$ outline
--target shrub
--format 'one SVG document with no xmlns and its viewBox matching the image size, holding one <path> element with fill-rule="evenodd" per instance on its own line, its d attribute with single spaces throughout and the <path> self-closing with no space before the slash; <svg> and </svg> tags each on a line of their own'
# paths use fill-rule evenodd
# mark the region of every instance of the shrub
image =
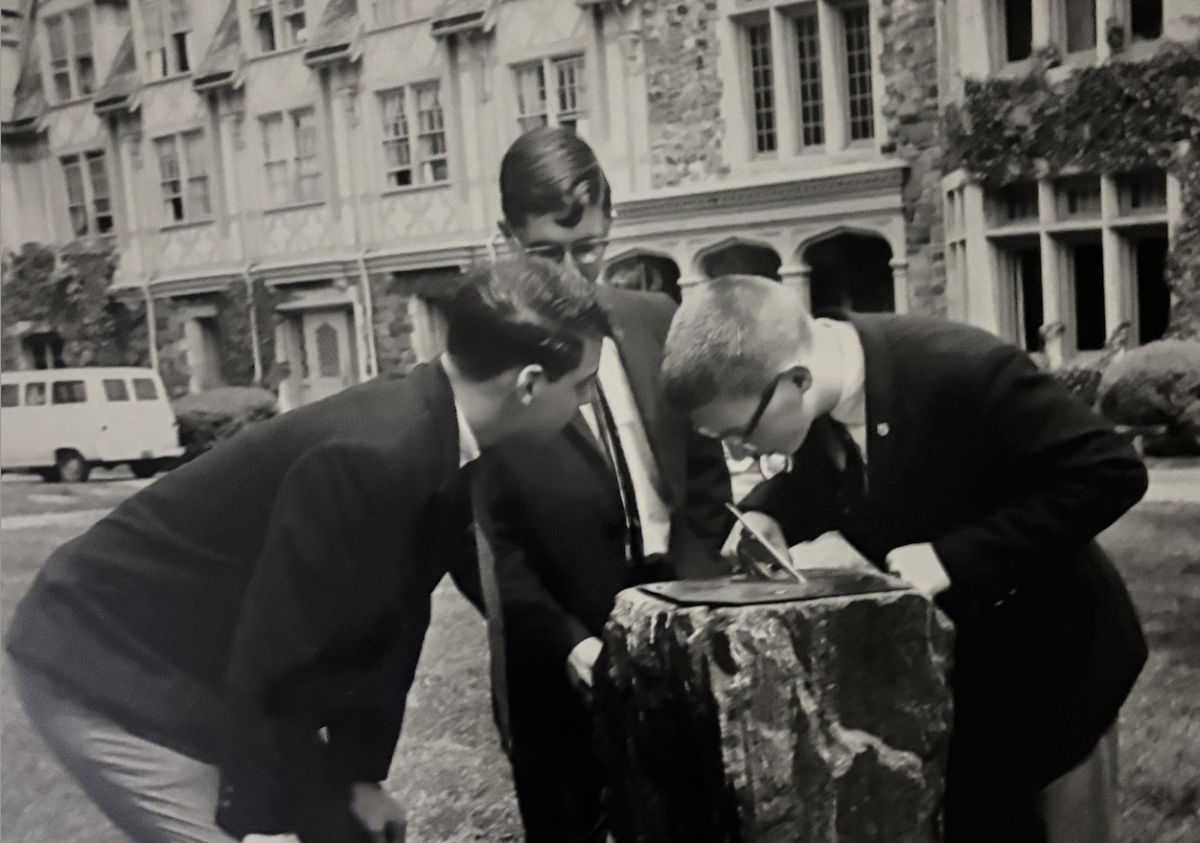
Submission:
<svg viewBox="0 0 1200 843">
<path fill-rule="evenodd" d="M 273 417 L 277 412 L 276 397 L 269 391 L 254 387 L 221 387 L 207 391 L 185 396 L 172 403 L 179 422 L 180 441 L 185 449 L 183 461 L 193 459 L 219 443 L 231 437 L 252 423 Z"/>
<path fill-rule="evenodd" d="M 1102 378 L 1099 391 L 1100 410 L 1115 423 L 1134 426 L 1166 425 L 1166 435 L 1158 442 L 1147 442 L 1147 452 L 1200 452 L 1200 341 L 1162 340 L 1132 350 L 1109 368 Z"/>
</svg>

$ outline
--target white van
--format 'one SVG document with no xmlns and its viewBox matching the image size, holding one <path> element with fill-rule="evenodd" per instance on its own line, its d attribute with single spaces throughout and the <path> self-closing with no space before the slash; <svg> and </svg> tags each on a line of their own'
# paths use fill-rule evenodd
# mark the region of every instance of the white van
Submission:
<svg viewBox="0 0 1200 843">
<path fill-rule="evenodd" d="M 179 442 L 177 421 L 157 371 L 145 368 L 121 367 L 93 367 L 0 372 L 0 472 L 37 472 L 48 481 L 85 482 L 92 468 L 128 464 L 137 477 L 148 477 L 172 464 L 183 452 Z"/>
</svg>

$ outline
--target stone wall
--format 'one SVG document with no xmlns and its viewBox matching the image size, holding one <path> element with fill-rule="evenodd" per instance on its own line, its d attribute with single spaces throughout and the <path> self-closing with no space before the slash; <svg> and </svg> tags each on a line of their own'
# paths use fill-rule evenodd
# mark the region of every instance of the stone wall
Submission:
<svg viewBox="0 0 1200 843">
<path fill-rule="evenodd" d="M 463 275 L 457 268 L 448 267 L 413 272 L 376 274 L 370 277 L 373 299 L 373 317 L 379 374 L 386 377 L 405 374 L 418 362 L 414 347 L 414 326 L 409 310 L 409 302 L 414 296 L 435 302 L 444 298 L 456 289 Z"/>
<path fill-rule="evenodd" d="M 885 124 L 876 134 L 884 150 L 899 156 L 910 165 L 903 194 L 905 208 L 910 312 L 946 317 L 943 210 L 941 191 L 944 145 L 941 117 L 939 111 L 937 17 L 936 0 L 880 0 L 877 19 L 882 38 L 880 69 L 886 83 L 881 95 Z"/>
<path fill-rule="evenodd" d="M 642 42 L 640 59 L 644 65 L 648 102 L 648 130 L 653 187 L 659 188 L 699 180 L 728 172 L 723 156 L 724 124 L 719 110 L 723 82 L 718 75 L 717 60 L 721 46 L 716 39 L 715 22 L 718 15 L 717 0 L 642 0 Z"/>
</svg>

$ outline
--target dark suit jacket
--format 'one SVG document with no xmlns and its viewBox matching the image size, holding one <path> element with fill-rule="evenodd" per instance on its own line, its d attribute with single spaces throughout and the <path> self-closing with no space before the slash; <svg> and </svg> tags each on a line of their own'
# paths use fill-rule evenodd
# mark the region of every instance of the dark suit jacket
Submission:
<svg viewBox="0 0 1200 843">
<path fill-rule="evenodd" d="M 613 320 L 616 343 L 666 489 L 665 501 L 672 511 L 670 564 L 651 565 L 635 571 L 624 560 L 625 521 L 615 477 L 579 415 L 564 432 L 546 443 L 510 442 L 498 446 L 491 464 L 498 575 L 501 583 L 511 664 L 534 658 L 561 671 L 572 648 L 586 637 L 599 635 L 620 590 L 645 580 L 716 572 L 718 552 L 732 524 L 724 504 L 731 496 L 729 477 L 720 443 L 692 432 L 688 419 L 667 405 L 659 385 L 662 349 L 675 305 L 667 296 L 602 287 L 598 291 Z"/>
<path fill-rule="evenodd" d="M 17 609 L 6 641 L 13 657 L 48 674 L 84 702 L 131 731 L 196 758 L 223 766 L 221 821 L 233 833 L 299 830 L 305 841 L 353 840 L 346 799 L 348 781 L 385 779 L 429 615 L 429 594 L 451 562 L 468 552 L 443 537 L 465 535 L 466 511 L 454 506 L 453 481 L 458 472 L 458 433 L 450 384 L 439 366 L 422 366 L 403 381 L 375 380 L 249 429 L 131 497 L 91 530 L 53 553 Z M 320 727 L 328 729 L 328 743 L 316 740 Z"/>
<path fill-rule="evenodd" d="M 882 567 L 890 549 L 913 543 L 932 542 L 952 585 L 938 600 L 957 626 L 953 681 L 956 711 L 947 793 L 1037 790 L 1080 761 L 1114 720 L 1147 656 L 1139 622 L 1120 577 L 1093 539 L 1143 496 L 1148 478 L 1139 456 L 1108 424 L 1036 367 L 1023 352 L 980 330 L 941 320 L 889 315 L 857 315 L 851 319 L 863 343 L 866 365 L 868 492 L 847 515 L 835 503 L 836 470 L 812 434 L 794 458 L 794 469 L 755 487 L 743 505 L 777 517 L 791 544 L 837 529 L 869 559 Z"/>
</svg>

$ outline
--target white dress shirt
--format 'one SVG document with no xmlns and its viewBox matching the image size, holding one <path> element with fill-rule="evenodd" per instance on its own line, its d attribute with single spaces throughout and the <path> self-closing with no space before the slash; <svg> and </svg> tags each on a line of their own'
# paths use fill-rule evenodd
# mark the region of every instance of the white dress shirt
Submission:
<svg viewBox="0 0 1200 843">
<path fill-rule="evenodd" d="M 669 546 L 670 512 L 660 491 L 661 478 L 636 401 L 621 361 L 619 351 L 611 338 L 605 338 L 602 346 L 598 378 L 616 426 L 619 443 L 630 473 L 641 530 L 642 547 L 645 555 L 666 552 Z M 602 441 L 595 409 L 588 404 L 581 407 L 581 412 L 598 441 Z"/>
</svg>

